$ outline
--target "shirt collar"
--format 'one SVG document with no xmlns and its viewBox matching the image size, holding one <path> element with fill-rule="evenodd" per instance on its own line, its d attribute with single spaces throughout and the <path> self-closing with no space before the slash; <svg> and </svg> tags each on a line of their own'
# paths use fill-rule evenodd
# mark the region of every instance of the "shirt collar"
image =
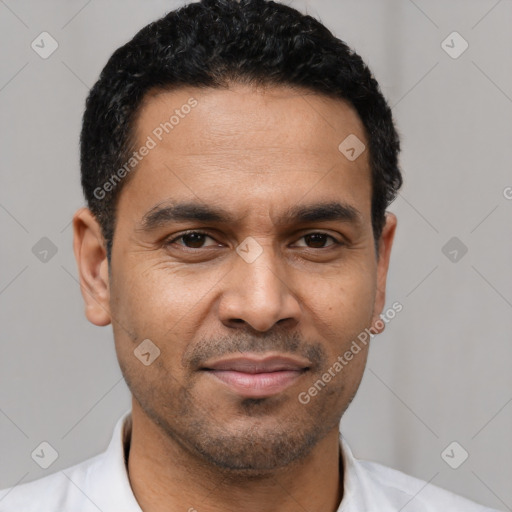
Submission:
<svg viewBox="0 0 512 512">
<path fill-rule="evenodd" d="M 340 449 L 342 454 L 343 464 L 343 497 L 337 512 L 395 512 L 398 510 L 402 510 L 410 499 L 411 497 L 398 489 L 391 490 L 387 485 L 378 482 L 371 468 L 368 463 L 355 458 L 349 446 L 340 434 Z M 414 509 L 418 512 L 425 510 L 420 504 L 416 504 Z"/>
<path fill-rule="evenodd" d="M 90 475 L 90 481 L 93 488 L 93 496 L 101 497 L 101 503 L 94 502 L 100 509 L 106 511 L 122 510 L 124 512 L 143 512 L 135 498 L 128 476 L 126 455 L 131 436 L 131 410 L 126 410 L 116 423 L 111 440 L 100 465 L 94 469 L 94 475 Z"/>
<path fill-rule="evenodd" d="M 136 500 L 131 487 L 128 475 L 127 463 L 131 437 L 131 410 L 127 410 L 116 423 L 113 435 L 102 463 L 96 475 L 97 495 L 105 496 L 105 500 L 101 508 L 105 510 L 123 510 L 123 512 L 143 512 Z M 375 495 L 375 488 L 368 483 L 368 478 L 360 463 L 354 456 L 349 446 L 340 434 L 340 448 L 343 471 L 343 497 L 337 512 L 349 512 L 382 510 L 387 500 L 383 494 L 378 496 Z"/>
</svg>

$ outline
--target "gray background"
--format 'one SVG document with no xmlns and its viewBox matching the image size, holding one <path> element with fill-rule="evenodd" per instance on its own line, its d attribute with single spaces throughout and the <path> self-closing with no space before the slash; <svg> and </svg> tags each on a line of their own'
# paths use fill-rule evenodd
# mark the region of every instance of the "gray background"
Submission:
<svg viewBox="0 0 512 512">
<path fill-rule="evenodd" d="M 399 227 L 390 271 L 388 306 L 399 300 L 404 307 L 381 336 L 374 338 L 368 366 L 359 394 L 342 421 L 342 431 L 357 457 L 376 460 L 500 510 L 512 510 L 512 340 L 512 215 L 512 175 L 510 167 L 512 159 L 512 1 L 313 0 L 287 3 L 319 18 L 367 60 L 392 106 L 402 138 L 405 187 L 390 209 L 398 215 Z M 0 0 L 0 109 L 1 170 L 0 219 L 2 230 L 0 292 L 1 351 L 0 366 L 0 489 L 31 480 L 74 464 L 105 449 L 117 418 L 130 407 L 129 395 L 117 365 L 110 327 L 96 328 L 85 319 L 72 248 L 71 216 L 83 203 L 79 182 L 78 139 L 84 99 L 110 54 L 144 25 L 184 2 L 161 1 L 70 1 Z M 48 441 L 59 453 L 57 461 L 44 471 L 30 457 L 41 441 Z M 458 470 L 447 466 L 440 453 L 455 440 L 470 454 Z M 49 32 L 60 46 L 48 59 L 42 59 L 30 45 L 43 30 Z M 453 58 L 442 48 L 442 41 L 455 30 L 470 44 L 458 58 Z M 43 236 L 51 240 L 58 252 L 43 262 L 31 250 Z M 454 52 L 462 48 L 460 39 L 447 39 Z M 460 239 L 456 246 L 441 250 L 452 237 Z M 462 452 L 457 447 L 451 460 L 457 460 Z M 461 259 L 461 243 L 469 250 Z"/>
</svg>

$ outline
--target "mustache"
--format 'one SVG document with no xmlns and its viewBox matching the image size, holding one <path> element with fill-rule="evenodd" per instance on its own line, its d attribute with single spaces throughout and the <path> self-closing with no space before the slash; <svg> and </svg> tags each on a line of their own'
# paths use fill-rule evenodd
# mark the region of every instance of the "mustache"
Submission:
<svg viewBox="0 0 512 512">
<path fill-rule="evenodd" d="M 213 339 L 209 337 L 202 338 L 196 343 L 188 347 L 182 357 L 182 365 L 186 368 L 193 371 L 198 370 L 209 360 L 213 358 L 220 358 L 247 352 L 257 353 L 276 352 L 285 354 L 302 356 L 311 362 L 311 370 L 315 371 L 326 366 L 327 354 L 321 343 L 314 343 L 308 342 L 298 333 L 291 333 L 273 332 L 275 333 L 257 336 L 246 333 L 239 333 L 235 336 L 226 336 Z"/>
</svg>

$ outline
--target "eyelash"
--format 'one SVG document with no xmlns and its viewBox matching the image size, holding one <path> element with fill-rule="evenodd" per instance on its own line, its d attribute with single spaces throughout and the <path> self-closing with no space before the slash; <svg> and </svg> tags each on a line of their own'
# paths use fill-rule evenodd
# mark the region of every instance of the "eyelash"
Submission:
<svg viewBox="0 0 512 512">
<path fill-rule="evenodd" d="M 171 239 L 166 240 L 163 244 L 167 247 L 188 235 L 194 234 L 201 235 L 208 237 L 215 240 L 211 235 L 207 233 L 202 231 L 193 230 L 182 233 L 178 236 Z M 317 248 L 305 247 L 311 249 L 326 249 L 330 247 L 339 246 L 345 245 L 344 243 L 338 240 L 331 235 L 323 232 L 313 232 L 307 233 L 299 238 L 301 239 L 307 236 L 312 235 L 322 235 L 333 240 L 334 243 L 328 246 L 324 247 Z M 182 245 L 180 246 L 184 248 L 193 251 L 204 249 L 203 247 L 197 248 L 193 248 Z"/>
</svg>

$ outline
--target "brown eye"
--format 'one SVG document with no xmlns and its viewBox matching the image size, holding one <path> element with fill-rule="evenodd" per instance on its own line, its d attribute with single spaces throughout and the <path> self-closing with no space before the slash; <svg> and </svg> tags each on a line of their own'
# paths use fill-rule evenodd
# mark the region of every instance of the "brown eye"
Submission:
<svg viewBox="0 0 512 512">
<path fill-rule="evenodd" d="M 314 248 L 322 248 L 341 244 L 334 237 L 325 233 L 312 233 L 305 235 L 301 238 L 306 241 L 307 247 Z M 327 239 L 330 239 L 334 242 L 326 246 Z"/>
<path fill-rule="evenodd" d="M 176 243 L 181 246 L 192 249 L 198 249 L 202 248 L 204 244 L 206 239 L 214 240 L 210 236 L 205 233 L 196 231 L 185 233 L 166 242 L 166 246 Z M 182 243 L 177 242 L 181 241 Z"/>
</svg>

